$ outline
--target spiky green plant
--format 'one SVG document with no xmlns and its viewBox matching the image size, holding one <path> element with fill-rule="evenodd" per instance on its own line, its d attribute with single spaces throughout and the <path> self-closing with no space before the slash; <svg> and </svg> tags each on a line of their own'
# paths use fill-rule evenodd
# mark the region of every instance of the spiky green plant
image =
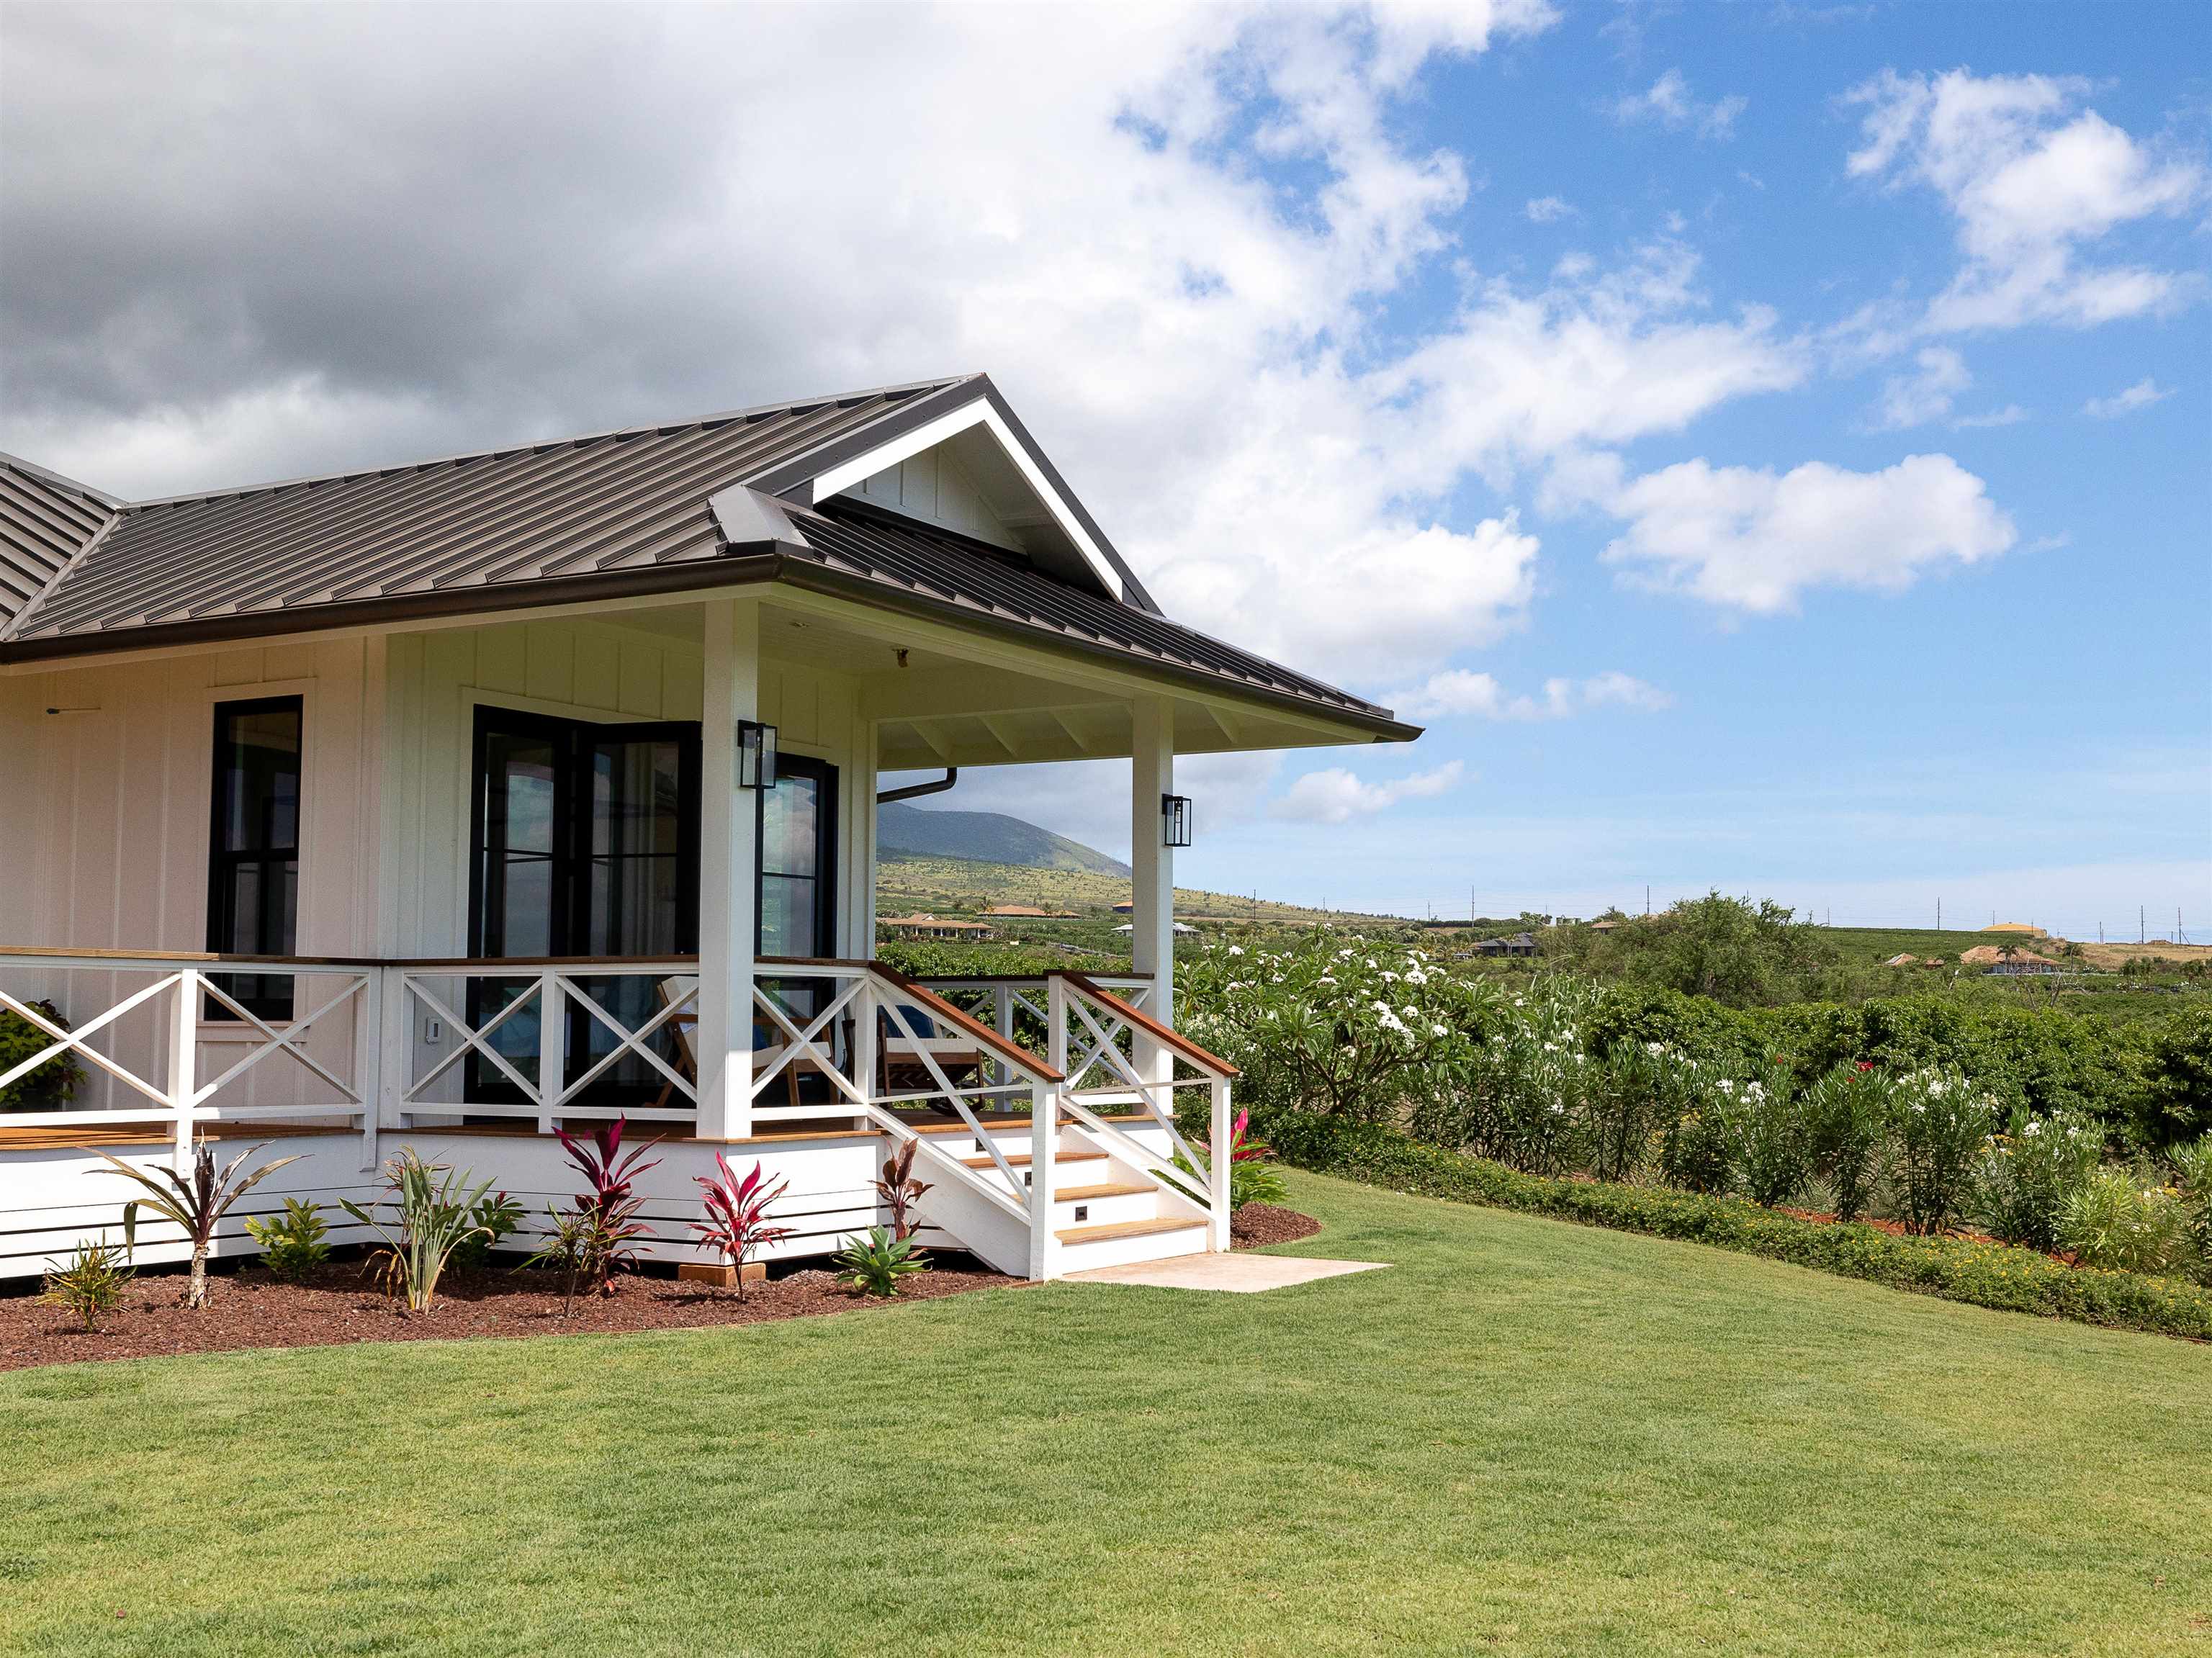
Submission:
<svg viewBox="0 0 2212 1658">
<path fill-rule="evenodd" d="M 465 1171 L 426 1163 L 411 1146 L 386 1163 L 386 1193 L 368 1210 L 349 1199 L 341 1199 L 341 1207 L 383 1241 L 383 1247 L 372 1256 L 371 1264 L 380 1268 L 386 1291 L 411 1314 L 427 1314 L 434 1308 L 438 1283 L 454 1250 L 487 1230 L 477 1216 L 492 1182 L 488 1179 L 470 1189 Z M 374 1212 L 388 1206 L 395 1212 L 391 1226 L 378 1219 Z"/>
<path fill-rule="evenodd" d="M 123 1247 L 103 1239 L 81 1241 L 64 1265 L 45 1274 L 40 1301 L 64 1307 L 78 1317 L 85 1332 L 94 1330 L 98 1318 L 119 1304 L 124 1291 L 133 1277 Z"/>
<path fill-rule="evenodd" d="M 93 1174 L 118 1174 L 142 1186 L 149 1195 L 126 1202 L 123 1211 L 125 1254 L 133 1253 L 138 1211 L 143 1208 L 179 1227 L 191 1244 L 190 1274 L 186 1305 L 204 1309 L 207 1301 L 206 1264 L 214 1234 L 221 1220 L 240 1198 L 270 1175 L 301 1158 L 301 1154 L 278 1158 L 242 1176 L 240 1171 L 249 1159 L 265 1148 L 266 1143 L 246 1148 L 218 1172 L 211 1147 L 204 1137 L 195 1145 L 189 1177 L 161 1163 L 149 1169 L 135 1167 L 102 1150 L 95 1153 L 112 1167 Z"/>
<path fill-rule="evenodd" d="M 871 1297 L 889 1297 L 899 1296 L 901 1282 L 913 1274 L 928 1270 L 926 1260 L 911 1239 L 894 1237 L 888 1229 L 878 1225 L 861 1236 L 848 1239 L 845 1247 L 835 1258 L 840 1280 Z"/>
<path fill-rule="evenodd" d="M 245 1224 L 249 1234 L 262 1250 L 265 1266 L 275 1277 L 291 1282 L 300 1282 L 328 1257 L 327 1225 L 321 1217 L 321 1205 L 288 1196 L 283 1213 L 277 1217 L 249 1218 Z"/>
</svg>

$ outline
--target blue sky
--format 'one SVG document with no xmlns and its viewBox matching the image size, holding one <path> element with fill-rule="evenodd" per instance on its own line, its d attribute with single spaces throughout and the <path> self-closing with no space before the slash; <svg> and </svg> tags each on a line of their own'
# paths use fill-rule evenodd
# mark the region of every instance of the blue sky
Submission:
<svg viewBox="0 0 2212 1658">
<path fill-rule="evenodd" d="M 1172 614 L 1416 714 L 1429 734 L 1401 749 L 1189 762 L 1200 838 L 1178 866 L 1188 884 L 1402 912 L 1590 911 L 1721 887 L 1864 922 L 2031 919 L 2069 931 L 2212 929 L 2212 13 L 2183 5 L 1584 6 L 1501 0 L 1455 7 L 14 8 L 0 16 L 0 332 L 8 375 L 0 446 L 139 496 L 413 458 L 987 367 Z M 946 805 L 1007 809 L 1115 850 L 1126 844 L 1126 782 L 1109 767 L 968 774 Z"/>
</svg>

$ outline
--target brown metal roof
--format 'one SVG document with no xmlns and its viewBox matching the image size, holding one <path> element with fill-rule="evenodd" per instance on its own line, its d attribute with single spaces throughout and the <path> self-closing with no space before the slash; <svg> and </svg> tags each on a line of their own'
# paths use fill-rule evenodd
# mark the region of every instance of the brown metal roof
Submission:
<svg viewBox="0 0 2212 1658">
<path fill-rule="evenodd" d="M 112 518 L 118 503 L 96 491 L 17 459 L 0 453 L 0 629 L 4 629 Z"/>
<path fill-rule="evenodd" d="M 967 618 L 989 620 L 1218 680 L 1249 689 L 1388 723 L 1389 712 L 1325 683 L 1164 618 L 1057 580 L 1020 559 L 988 544 L 846 499 L 835 499 L 811 511 L 793 511 L 792 519 L 808 548 L 782 550 L 787 563 L 817 562 L 824 570 L 854 576 Z M 807 586 L 803 568 L 783 576 Z"/>
<path fill-rule="evenodd" d="M 1385 738 L 1413 735 L 1374 704 L 1165 619 L 1080 505 L 1073 504 L 1124 584 L 1124 599 L 1041 570 L 1022 556 L 843 498 L 789 513 L 805 544 L 778 539 L 732 546 L 708 502 L 732 485 L 785 492 L 896 435 L 985 396 L 1021 431 L 987 377 L 972 375 L 374 471 L 126 505 L 27 466 L 0 471 L 0 660 L 76 656 L 137 646 L 252 636 L 744 582 L 776 580 L 1145 665 L 1170 677 L 1330 714 Z"/>
</svg>

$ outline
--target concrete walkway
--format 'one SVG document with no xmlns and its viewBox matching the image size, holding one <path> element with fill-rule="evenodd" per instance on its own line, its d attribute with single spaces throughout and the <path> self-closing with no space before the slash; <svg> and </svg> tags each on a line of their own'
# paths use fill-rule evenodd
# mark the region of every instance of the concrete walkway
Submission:
<svg viewBox="0 0 2212 1658">
<path fill-rule="evenodd" d="M 1203 1254 L 1081 1271 L 1067 1274 L 1066 1281 L 1254 1293 L 1381 1268 L 1387 1264 L 1249 1254 Z"/>
</svg>

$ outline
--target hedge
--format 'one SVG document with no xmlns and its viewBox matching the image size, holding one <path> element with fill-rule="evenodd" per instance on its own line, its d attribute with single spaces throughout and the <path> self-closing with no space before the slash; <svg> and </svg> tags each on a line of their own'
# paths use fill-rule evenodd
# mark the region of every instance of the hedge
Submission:
<svg viewBox="0 0 2212 1658">
<path fill-rule="evenodd" d="M 1441 1150 L 1389 1128 L 1310 1112 L 1280 1110 L 1254 1121 L 1253 1133 L 1291 1165 L 1419 1195 L 1541 1214 L 1590 1225 L 1702 1243 L 1989 1308 L 2212 1341 L 2212 1292 L 2181 1280 L 2068 1266 L 2039 1253 L 1975 1238 L 1897 1236 L 1871 1226 L 1809 1221 L 1761 1208 L 1744 1199 L 1705 1196 L 1668 1188 L 1529 1175 L 1498 1163 Z"/>
</svg>

